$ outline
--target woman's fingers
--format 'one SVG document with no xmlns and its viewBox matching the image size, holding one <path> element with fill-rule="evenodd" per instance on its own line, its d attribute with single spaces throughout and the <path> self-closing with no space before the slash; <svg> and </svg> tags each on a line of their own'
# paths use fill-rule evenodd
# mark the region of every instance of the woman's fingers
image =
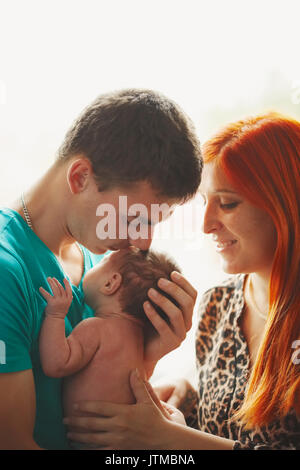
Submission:
<svg viewBox="0 0 300 470">
<path fill-rule="evenodd" d="M 156 394 L 160 400 L 167 403 L 172 394 L 174 390 L 175 386 L 172 384 L 165 384 L 161 385 L 155 385 L 153 389 Z"/>
</svg>

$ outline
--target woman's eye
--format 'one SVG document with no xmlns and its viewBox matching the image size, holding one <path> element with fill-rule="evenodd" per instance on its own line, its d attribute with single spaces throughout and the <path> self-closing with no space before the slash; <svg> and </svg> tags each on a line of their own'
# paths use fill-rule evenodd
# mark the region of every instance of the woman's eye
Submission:
<svg viewBox="0 0 300 470">
<path fill-rule="evenodd" d="M 238 206 L 239 203 L 237 202 L 234 202 L 230 203 L 220 203 L 220 207 L 223 209 L 233 209 Z"/>
</svg>

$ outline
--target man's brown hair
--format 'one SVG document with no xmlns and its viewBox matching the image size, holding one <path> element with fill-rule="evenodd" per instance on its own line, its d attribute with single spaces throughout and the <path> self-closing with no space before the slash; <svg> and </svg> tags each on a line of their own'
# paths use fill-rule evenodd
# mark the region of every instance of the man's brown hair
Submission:
<svg viewBox="0 0 300 470">
<path fill-rule="evenodd" d="M 129 252 L 122 260 L 121 264 L 118 268 L 119 272 L 122 276 L 122 284 L 119 297 L 120 305 L 123 311 L 142 321 L 148 332 L 154 328 L 145 314 L 143 304 L 146 300 L 150 302 L 161 316 L 165 320 L 169 323 L 167 315 L 156 305 L 148 298 L 148 291 L 151 287 L 154 288 L 178 306 L 175 300 L 164 291 L 159 288 L 157 283 L 160 278 L 165 278 L 170 279 L 170 274 L 174 271 L 181 272 L 179 266 L 168 255 L 151 250 L 145 251 L 138 250 Z"/>
<path fill-rule="evenodd" d="M 64 161 L 73 156 L 81 154 L 88 158 L 91 162 L 97 184 L 100 191 L 118 186 L 125 187 L 130 185 L 134 182 L 148 180 L 159 195 L 177 199 L 184 202 L 194 196 L 200 183 L 202 166 L 202 161 L 199 142 L 193 125 L 191 121 L 176 103 L 157 92 L 143 89 L 126 89 L 101 95 L 95 101 L 84 110 L 68 132 L 58 152 L 58 161 Z"/>
</svg>

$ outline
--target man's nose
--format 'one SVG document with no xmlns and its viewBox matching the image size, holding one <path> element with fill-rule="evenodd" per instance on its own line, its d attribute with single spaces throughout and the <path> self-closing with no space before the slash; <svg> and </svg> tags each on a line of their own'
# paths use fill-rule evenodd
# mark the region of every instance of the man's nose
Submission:
<svg viewBox="0 0 300 470">
<path fill-rule="evenodd" d="M 152 242 L 152 237 L 148 237 L 150 238 L 138 238 L 134 240 L 134 239 L 129 238 L 129 244 L 143 251 L 147 251 L 150 247 Z"/>
</svg>

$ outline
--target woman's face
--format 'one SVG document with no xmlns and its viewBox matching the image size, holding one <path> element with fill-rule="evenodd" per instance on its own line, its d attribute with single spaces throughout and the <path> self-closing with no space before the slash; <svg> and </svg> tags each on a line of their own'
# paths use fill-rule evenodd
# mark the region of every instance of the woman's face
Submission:
<svg viewBox="0 0 300 470">
<path fill-rule="evenodd" d="M 253 205 L 236 191 L 231 185 L 222 170 L 218 168 L 212 163 L 206 163 L 204 167 L 200 192 L 204 199 L 205 209 L 203 219 L 203 232 L 212 235 L 212 239 L 216 244 L 216 250 L 221 255 L 223 271 L 231 274 L 255 272 L 265 276 L 270 276 L 276 245 L 276 231 L 273 221 L 266 212 Z"/>
</svg>

